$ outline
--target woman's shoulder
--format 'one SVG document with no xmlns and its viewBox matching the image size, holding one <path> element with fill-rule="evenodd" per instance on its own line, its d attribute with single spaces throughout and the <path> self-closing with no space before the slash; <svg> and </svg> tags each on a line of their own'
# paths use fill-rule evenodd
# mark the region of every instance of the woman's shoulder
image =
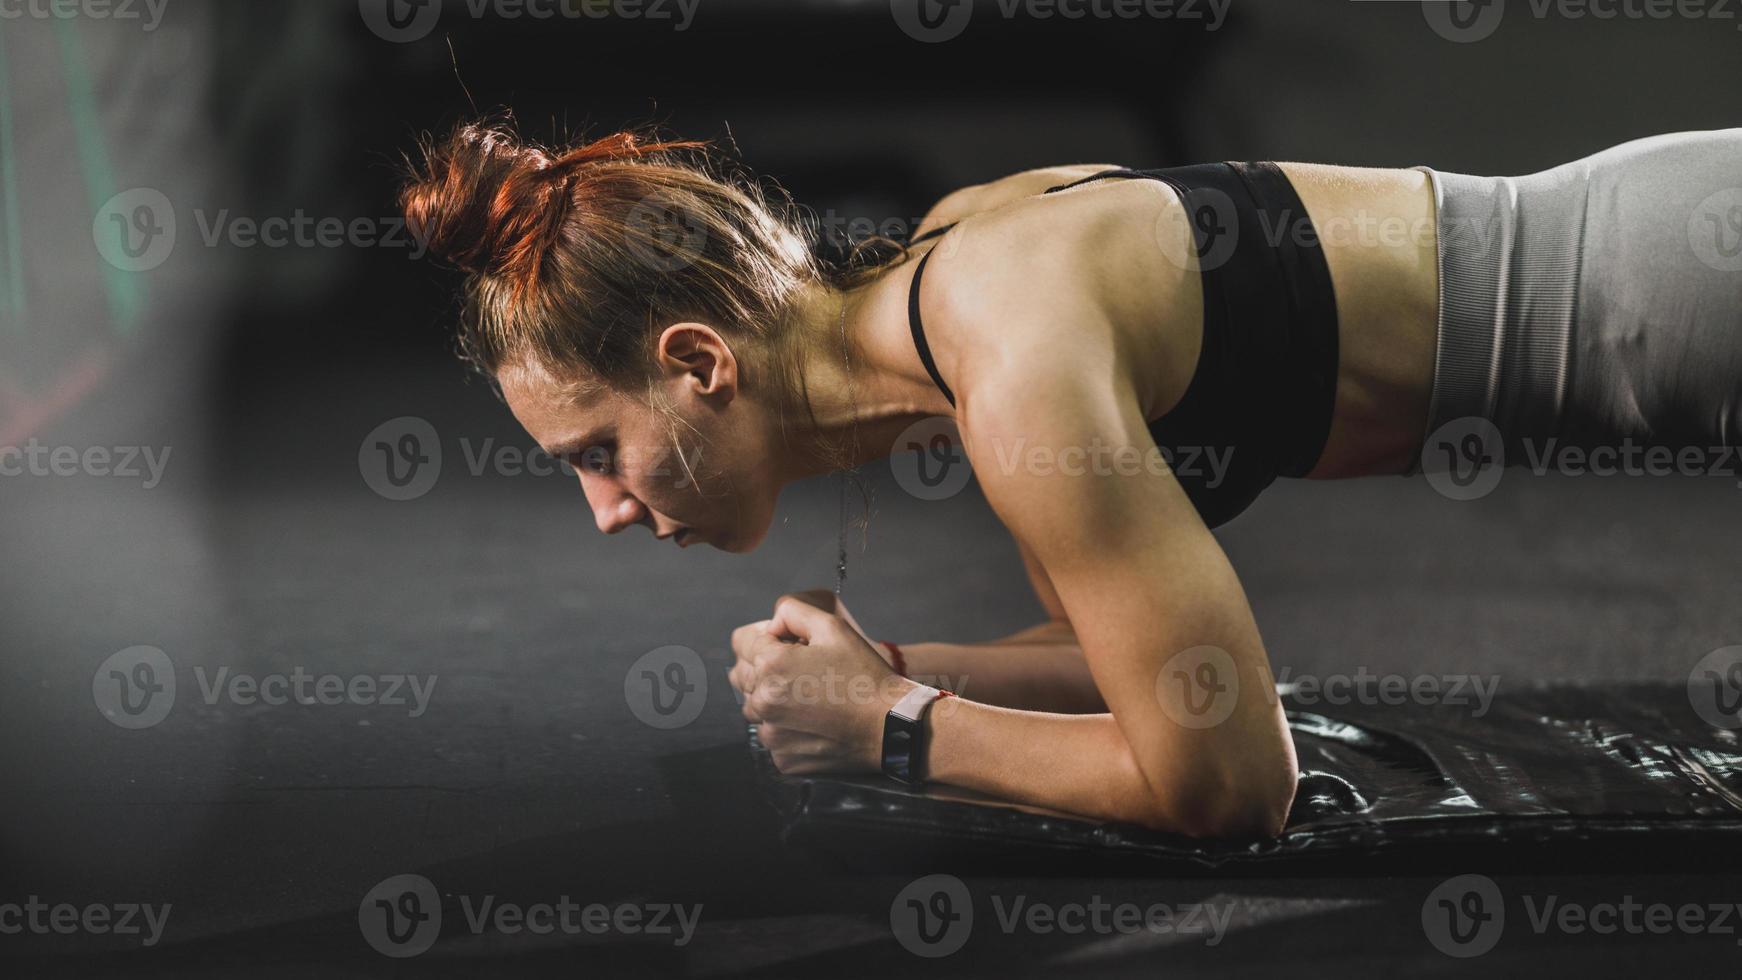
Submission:
<svg viewBox="0 0 1742 980">
<path fill-rule="evenodd" d="M 928 212 L 914 232 L 917 236 L 981 213 L 994 210 L 1024 199 L 1044 194 L 1054 187 L 1059 187 L 1098 173 L 1120 168 L 1111 164 L 1069 164 L 1025 170 L 983 183 L 967 185 L 944 196 Z"/>
<path fill-rule="evenodd" d="M 1181 333 L 1171 326 L 1201 322 L 1201 290 L 1185 258 L 1169 252 L 1185 247 L 1172 236 L 1186 236 L 1179 199 L 1157 181 L 1110 180 L 1055 194 L 1021 200 L 963 220 L 937 239 L 927 254 L 917 302 L 925 334 L 942 370 L 960 396 L 969 397 L 986 385 L 1002 391 L 1035 372 L 1081 372 L 1104 378 L 1111 372 L 1136 370 L 1141 379 L 1160 375 L 1141 369 L 1177 350 Z"/>
</svg>

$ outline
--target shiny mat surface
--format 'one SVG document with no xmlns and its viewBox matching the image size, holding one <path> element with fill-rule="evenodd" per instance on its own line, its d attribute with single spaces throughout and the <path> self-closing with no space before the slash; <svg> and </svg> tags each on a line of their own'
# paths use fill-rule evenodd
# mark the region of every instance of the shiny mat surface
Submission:
<svg viewBox="0 0 1742 980">
<path fill-rule="evenodd" d="M 1284 694 L 1301 766 L 1299 791 L 1284 835 L 1258 843 L 1208 842 L 1018 807 L 939 785 L 914 792 L 882 778 L 789 777 L 779 774 L 752 735 L 752 752 L 789 844 L 831 852 L 843 860 L 896 836 L 916 860 L 992 858 L 1107 857 L 1121 863 L 1216 869 L 1354 859 L 1467 862 L 1484 851 L 1544 859 L 1590 857 L 1708 867 L 1728 860 L 1742 834 L 1742 742 L 1736 731 L 1708 723 L 1695 711 L 1687 685 L 1561 685 L 1500 692 L 1485 711 L 1466 705 L 1358 704 L 1308 711 Z"/>
</svg>

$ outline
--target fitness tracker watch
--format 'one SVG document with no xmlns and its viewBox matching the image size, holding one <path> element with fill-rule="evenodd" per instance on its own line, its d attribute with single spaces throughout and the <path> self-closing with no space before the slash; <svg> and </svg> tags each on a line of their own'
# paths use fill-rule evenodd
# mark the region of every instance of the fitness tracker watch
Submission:
<svg viewBox="0 0 1742 980">
<path fill-rule="evenodd" d="M 886 715 L 882 746 L 882 771 L 886 776 L 905 785 L 916 786 L 925 782 L 928 741 L 924 719 L 929 708 L 937 699 L 954 696 L 949 692 L 921 684 L 905 694 Z"/>
</svg>

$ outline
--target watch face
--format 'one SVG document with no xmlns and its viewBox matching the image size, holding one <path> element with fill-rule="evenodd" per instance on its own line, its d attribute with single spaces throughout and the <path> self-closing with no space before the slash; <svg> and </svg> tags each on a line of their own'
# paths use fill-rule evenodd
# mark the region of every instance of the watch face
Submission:
<svg viewBox="0 0 1742 980">
<path fill-rule="evenodd" d="M 903 783 L 917 784 L 920 780 L 918 763 L 922 757 L 923 729 L 921 721 L 910 720 L 892 712 L 886 716 L 882 750 L 882 770 L 889 777 Z"/>
</svg>

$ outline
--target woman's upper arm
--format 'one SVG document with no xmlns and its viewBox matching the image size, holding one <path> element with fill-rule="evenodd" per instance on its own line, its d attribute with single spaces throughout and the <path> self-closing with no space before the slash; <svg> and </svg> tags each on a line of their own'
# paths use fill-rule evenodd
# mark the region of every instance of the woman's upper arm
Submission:
<svg viewBox="0 0 1742 980">
<path fill-rule="evenodd" d="M 1068 615 L 1057 595 L 1044 568 L 1030 550 L 1019 541 L 1018 548 L 1034 594 L 1052 622 L 1068 625 Z"/>
<path fill-rule="evenodd" d="M 1073 625 L 1093 677 L 1155 793 L 1160 812 L 1172 825 L 1198 827 L 1277 823 L 1293 791 L 1295 759 L 1261 639 L 1235 572 L 1162 459 L 1130 394 L 1057 362 L 979 380 L 976 390 L 1021 392 L 1021 397 L 978 396 L 965 404 L 962 429 L 969 456 L 989 501 L 1020 542 L 1041 563 Z"/>
</svg>

